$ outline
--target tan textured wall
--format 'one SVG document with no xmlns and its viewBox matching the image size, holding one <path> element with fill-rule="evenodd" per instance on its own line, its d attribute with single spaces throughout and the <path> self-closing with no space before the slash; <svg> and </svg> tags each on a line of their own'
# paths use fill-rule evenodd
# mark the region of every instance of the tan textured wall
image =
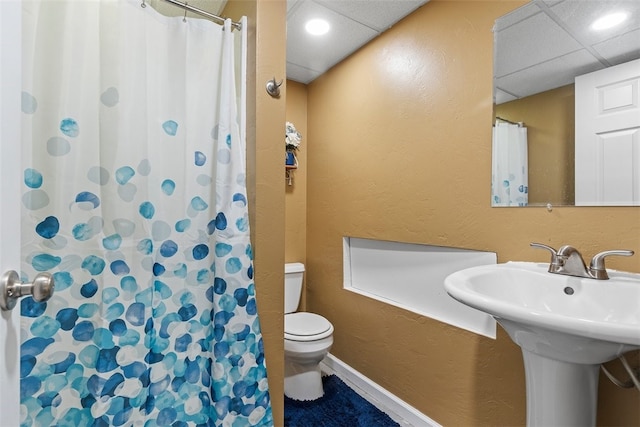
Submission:
<svg viewBox="0 0 640 427">
<path fill-rule="evenodd" d="M 496 18 L 524 3 L 515 1 L 431 1 L 387 32 L 308 86 L 307 272 L 307 302 L 310 310 L 326 316 L 335 326 L 333 354 L 440 423 L 453 426 L 518 425 L 525 424 L 525 386 L 521 351 L 499 327 L 497 340 L 488 339 L 342 289 L 342 236 L 349 236 L 470 248 L 498 252 L 499 262 L 518 260 L 548 261 L 546 253 L 528 247 L 533 240 L 551 245 L 574 244 L 588 257 L 603 249 L 628 248 L 640 253 L 640 208 L 591 208 L 559 207 L 550 212 L 543 208 L 490 208 L 492 92 L 492 26 Z M 637 392 L 618 389 L 603 378 L 600 385 L 599 425 L 640 425 L 640 398 Z M 640 256 L 611 259 L 608 267 L 640 272 Z"/>
<path fill-rule="evenodd" d="M 575 196 L 574 186 L 575 182 L 574 151 L 575 129 L 575 116 L 574 105 L 575 93 L 574 84 L 494 106 L 496 116 L 516 122 L 524 121 L 527 129 L 529 170 L 529 204 L 547 205 L 547 203 L 558 204 L 574 204 Z"/>
<path fill-rule="evenodd" d="M 284 242 L 284 192 L 282 143 L 285 112 L 286 88 L 279 99 L 271 98 L 264 89 L 266 82 L 275 76 L 285 76 L 286 16 L 286 2 L 282 0 L 259 1 L 255 0 L 229 0 L 224 13 L 236 21 L 242 14 L 249 18 L 248 89 L 247 179 L 250 208 L 250 220 L 254 253 L 255 278 L 258 306 L 263 334 L 272 406 L 276 426 L 283 426 L 284 366 L 283 284 Z"/>
<path fill-rule="evenodd" d="M 292 185 L 286 185 L 285 236 L 285 262 L 306 262 L 306 225 L 307 165 L 308 140 L 307 136 L 307 86 L 300 83 L 287 80 L 286 120 L 293 123 L 302 136 L 302 141 L 296 156 L 298 160 L 299 168 L 293 171 Z"/>
<path fill-rule="evenodd" d="M 287 80 L 286 120 L 293 123 L 302 136 L 302 141 L 296 156 L 298 160 L 299 168 L 293 172 L 291 185 L 286 184 L 285 207 L 285 262 L 299 262 L 306 263 L 306 233 L 307 223 L 306 219 L 307 173 L 307 154 L 308 150 L 307 125 L 307 86 L 297 82 Z M 305 293 L 303 293 L 299 310 L 305 310 Z"/>
</svg>

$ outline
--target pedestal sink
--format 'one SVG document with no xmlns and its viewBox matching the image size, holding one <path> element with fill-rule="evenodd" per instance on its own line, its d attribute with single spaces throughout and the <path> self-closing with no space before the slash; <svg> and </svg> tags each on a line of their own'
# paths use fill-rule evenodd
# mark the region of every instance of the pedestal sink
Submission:
<svg viewBox="0 0 640 427">
<path fill-rule="evenodd" d="M 594 426 L 596 418 L 598 377 L 600 364 L 613 359 L 626 352 L 640 348 L 640 275 L 609 270 L 609 280 L 598 280 L 547 273 L 548 264 L 524 262 L 509 262 L 502 264 L 474 267 L 453 273 L 445 279 L 445 288 L 450 296 L 467 305 L 492 315 L 507 332 L 513 341 L 521 347 L 525 366 L 527 395 L 527 426 Z"/>
</svg>

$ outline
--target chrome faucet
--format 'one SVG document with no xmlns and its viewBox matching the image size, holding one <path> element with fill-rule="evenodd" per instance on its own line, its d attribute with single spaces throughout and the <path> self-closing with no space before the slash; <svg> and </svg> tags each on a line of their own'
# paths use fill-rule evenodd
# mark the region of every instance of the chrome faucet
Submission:
<svg viewBox="0 0 640 427">
<path fill-rule="evenodd" d="M 553 247 L 538 243 L 529 243 L 532 247 L 545 249 L 551 252 L 551 261 L 549 267 L 549 273 L 560 274 L 601 280 L 605 280 L 609 279 L 605 266 L 605 258 L 612 255 L 625 256 L 630 256 L 634 255 L 634 251 L 628 250 L 612 250 L 601 252 L 593 256 L 588 269 L 580 252 L 575 248 L 569 245 L 562 246 L 556 251 Z"/>
</svg>

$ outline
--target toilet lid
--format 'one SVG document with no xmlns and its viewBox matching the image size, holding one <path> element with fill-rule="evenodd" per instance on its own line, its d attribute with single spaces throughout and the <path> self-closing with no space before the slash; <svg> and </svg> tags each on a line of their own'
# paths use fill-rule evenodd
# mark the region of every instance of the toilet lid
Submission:
<svg viewBox="0 0 640 427">
<path fill-rule="evenodd" d="M 296 340 L 300 341 L 315 340 L 321 339 L 331 335 L 333 331 L 333 326 L 327 319 L 319 315 L 313 313 L 299 312 L 285 315 L 285 319 L 284 330 L 286 339 Z"/>
</svg>

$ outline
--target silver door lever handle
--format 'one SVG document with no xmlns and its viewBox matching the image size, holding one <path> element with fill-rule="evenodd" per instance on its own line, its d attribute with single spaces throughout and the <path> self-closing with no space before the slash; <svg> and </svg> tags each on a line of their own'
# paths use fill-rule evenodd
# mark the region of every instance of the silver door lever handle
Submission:
<svg viewBox="0 0 640 427">
<path fill-rule="evenodd" d="M 36 302 L 41 302 L 47 301 L 52 295 L 55 287 L 52 275 L 48 273 L 41 273 L 36 276 L 32 283 L 21 283 L 18 273 L 12 269 L 3 274 L 0 280 L 0 309 L 7 311 L 12 310 L 15 306 L 19 298 L 30 294 Z"/>
</svg>

